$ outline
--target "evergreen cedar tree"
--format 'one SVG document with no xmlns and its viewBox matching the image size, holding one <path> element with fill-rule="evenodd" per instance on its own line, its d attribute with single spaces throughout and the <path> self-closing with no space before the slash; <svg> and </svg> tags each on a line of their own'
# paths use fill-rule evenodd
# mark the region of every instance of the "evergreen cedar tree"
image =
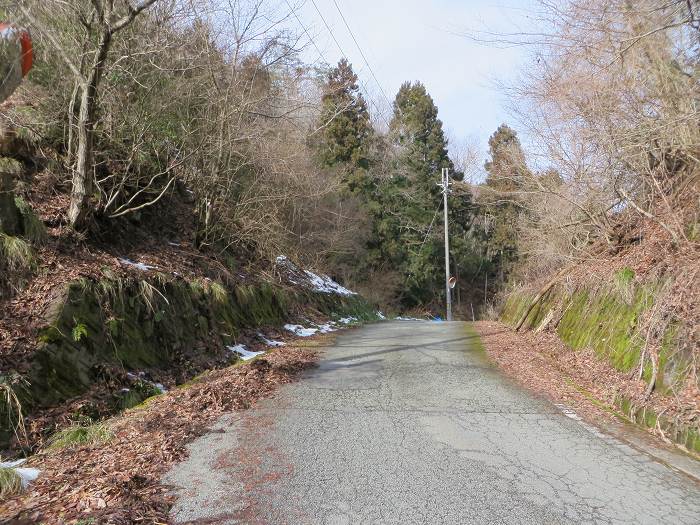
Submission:
<svg viewBox="0 0 700 525">
<path fill-rule="evenodd" d="M 500 270 L 499 281 L 504 283 L 519 258 L 518 247 L 518 223 L 523 212 L 519 202 L 520 198 L 518 192 L 524 189 L 531 175 L 526 165 L 524 153 L 516 132 L 503 123 L 489 139 L 489 159 L 485 164 L 487 190 L 484 194 L 484 201 L 489 218 L 488 237 L 489 257 Z"/>
<path fill-rule="evenodd" d="M 437 184 L 441 168 L 449 168 L 455 181 L 463 177 L 455 172 L 436 105 L 424 86 L 419 82 L 403 84 L 397 94 L 388 137 L 380 137 L 373 133 L 366 103 L 357 86 L 357 76 L 344 58 L 327 76 L 324 88 L 323 107 L 318 126 L 322 127 L 317 146 L 321 165 L 342 168 L 349 192 L 360 201 L 372 224 L 364 252 L 353 262 L 360 278 L 364 274 L 388 272 L 399 275 L 392 297 L 396 304 L 408 307 L 442 302 L 444 298 L 443 222 L 435 218 L 441 208 L 442 198 Z M 472 228 L 474 209 L 469 192 L 463 189 L 455 197 L 450 209 L 453 265 L 456 275 L 469 279 L 486 266 L 481 259 L 481 250 L 473 248 Z M 377 153 L 383 146 L 394 153 L 388 156 Z"/>
<path fill-rule="evenodd" d="M 320 161 L 323 166 L 332 167 L 342 163 L 348 164 L 352 167 L 368 169 L 369 144 L 373 131 L 366 102 L 359 91 L 357 75 L 344 57 L 337 65 L 329 71 L 323 93 L 321 114 L 319 124 L 321 128 L 319 150 Z"/>
</svg>

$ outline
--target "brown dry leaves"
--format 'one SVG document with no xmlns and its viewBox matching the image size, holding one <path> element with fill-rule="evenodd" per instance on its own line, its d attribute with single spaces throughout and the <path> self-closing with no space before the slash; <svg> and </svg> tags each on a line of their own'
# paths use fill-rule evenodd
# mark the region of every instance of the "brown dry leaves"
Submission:
<svg viewBox="0 0 700 525">
<path fill-rule="evenodd" d="M 530 389 L 556 402 L 563 403 L 573 408 L 589 421 L 614 419 L 613 415 L 593 403 L 575 387 L 573 383 L 586 390 L 595 398 L 612 408 L 615 395 L 620 394 L 667 416 L 679 416 L 695 413 L 700 403 L 700 393 L 697 389 L 685 388 L 683 395 L 663 396 L 655 392 L 645 402 L 644 395 L 646 384 L 636 379 L 636 374 L 624 374 L 614 369 L 598 357 L 591 349 L 574 351 L 565 345 L 554 333 L 544 333 L 536 334 L 532 332 L 517 333 L 501 323 L 482 321 L 475 325 L 488 354 L 506 374 Z"/>
<path fill-rule="evenodd" d="M 284 347 L 248 364 L 205 373 L 193 385 L 173 390 L 108 422 L 115 437 L 103 447 L 85 446 L 52 452 L 42 452 L 30 459 L 29 464 L 42 470 L 41 476 L 23 496 L 3 503 L 0 521 L 23 522 L 70 523 L 80 518 L 92 517 L 100 524 L 151 523 L 165 523 L 171 503 L 167 491 L 159 480 L 172 464 L 183 459 L 186 454 L 185 445 L 203 433 L 209 425 L 226 412 L 249 408 L 256 400 L 269 395 L 280 385 L 293 381 L 299 373 L 315 364 L 318 352 L 312 347 Z M 313 346 L 322 344 L 328 338 L 318 337 Z"/>
</svg>

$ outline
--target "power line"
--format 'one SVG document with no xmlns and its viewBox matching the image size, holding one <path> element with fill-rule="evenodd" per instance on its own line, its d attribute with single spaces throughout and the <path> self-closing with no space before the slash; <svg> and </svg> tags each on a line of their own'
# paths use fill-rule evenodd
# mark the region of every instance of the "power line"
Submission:
<svg viewBox="0 0 700 525">
<path fill-rule="evenodd" d="M 311 1 L 315 9 L 342 55 L 347 60 L 348 56 L 344 51 L 342 47 L 336 38 L 328 23 L 314 0 Z M 366 85 L 358 76 L 358 80 L 363 88 L 369 102 L 374 105 L 376 111 L 379 116 L 384 122 L 389 129 L 390 125 L 386 117 L 370 96 Z M 380 84 L 379 87 L 385 99 L 387 98 Z M 309 33 L 305 30 L 307 36 L 311 39 Z M 314 46 L 318 49 L 314 41 Z M 287 0 L 287 4 L 289 5 L 289 1 Z M 296 20 L 299 20 L 298 16 Z M 373 77 L 374 73 L 372 73 Z"/>
<path fill-rule="evenodd" d="M 381 92 L 384 98 L 391 108 L 391 102 L 385 92 L 382 86 L 374 72 L 372 68 L 348 23 L 339 5 L 336 0 L 332 0 L 341 17 L 345 25 L 361 55 L 370 72 Z"/>
<path fill-rule="evenodd" d="M 297 21 L 299 25 L 308 38 L 315 48 L 320 57 L 324 63 L 328 63 L 326 58 L 314 39 L 313 39 L 305 26 L 297 14 L 295 8 L 293 8 L 289 1 L 290 0 L 285 0 L 287 5 Z"/>
</svg>

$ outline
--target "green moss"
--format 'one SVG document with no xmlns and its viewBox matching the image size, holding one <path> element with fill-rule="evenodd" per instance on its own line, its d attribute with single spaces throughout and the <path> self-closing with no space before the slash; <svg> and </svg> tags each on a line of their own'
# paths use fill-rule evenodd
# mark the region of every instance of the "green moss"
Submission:
<svg viewBox="0 0 700 525">
<path fill-rule="evenodd" d="M 501 319 L 507 324 L 513 326 L 517 323 L 534 296 L 520 291 L 514 291 L 508 296 L 500 315 Z"/>
<path fill-rule="evenodd" d="M 620 371 L 629 372 L 639 367 L 643 345 L 643 338 L 638 329 L 639 319 L 653 304 L 655 294 L 662 285 L 634 287 L 634 272 L 628 268 L 624 268 L 615 275 L 614 282 L 604 291 L 579 290 L 571 294 L 560 288 L 554 288 L 531 311 L 524 324 L 525 329 L 537 327 L 551 310 L 564 312 L 556 328 L 560 339 L 573 349 L 592 348 L 596 354 Z M 675 385 L 683 385 L 692 356 L 688 350 L 680 351 L 678 343 L 679 326 L 671 324 L 664 335 L 659 356 L 659 368 L 656 384 L 657 389 L 663 393 L 669 393 Z M 507 297 L 500 315 L 502 321 L 512 326 L 518 322 L 535 295 L 521 290 L 515 290 Z M 647 358 L 642 375 L 648 383 L 652 374 L 651 364 Z"/>
<path fill-rule="evenodd" d="M 37 351 L 33 355 L 28 374 L 29 387 L 23 401 L 30 410 L 57 405 L 66 400 L 80 395 L 104 379 L 100 371 L 106 367 L 117 367 L 129 370 L 168 369 L 180 364 L 183 352 L 189 362 L 210 363 L 212 357 L 226 358 L 225 345 L 233 342 L 241 330 L 267 326 L 279 326 L 305 312 L 322 314 L 328 317 L 354 316 L 363 321 L 377 320 L 375 310 L 359 296 L 342 296 L 283 288 L 270 283 L 248 284 L 227 291 L 221 283 L 189 282 L 182 279 L 159 280 L 151 282 L 134 279 L 122 279 L 103 271 L 104 277 L 98 280 L 84 279 L 72 282 L 48 309 L 46 326 L 39 330 Z M 154 393 L 133 388 L 114 398 L 113 408 L 120 410 L 136 405 Z"/>
<path fill-rule="evenodd" d="M 615 397 L 615 404 L 630 421 L 643 427 L 655 429 L 660 428 L 668 439 L 684 447 L 688 450 L 695 453 L 700 453 L 700 428 L 678 424 L 668 418 L 659 415 L 649 407 L 634 405 L 629 398 L 619 395 Z"/>
<path fill-rule="evenodd" d="M 20 197 L 15 197 L 15 204 L 20 214 L 22 225 L 22 236 L 32 243 L 37 244 L 43 243 L 47 237 L 47 232 L 43 223 L 34 212 L 30 205 Z"/>
<path fill-rule="evenodd" d="M 638 365 L 641 352 L 641 343 L 636 331 L 638 317 L 651 305 L 649 292 L 640 288 L 635 294 L 631 306 L 612 293 L 592 295 L 584 291 L 575 293 L 570 299 L 570 303 L 560 322 L 557 330 L 561 339 L 575 349 L 589 347 L 594 349 L 598 355 L 607 359 L 616 369 L 627 372 Z"/>
<path fill-rule="evenodd" d="M 616 281 L 620 284 L 624 285 L 628 285 L 632 284 L 635 276 L 635 272 L 629 267 L 625 267 L 616 272 L 615 277 Z"/>
<path fill-rule="evenodd" d="M 685 438 L 686 448 L 696 453 L 700 454 L 700 431 L 695 429 L 688 429 Z"/>
</svg>

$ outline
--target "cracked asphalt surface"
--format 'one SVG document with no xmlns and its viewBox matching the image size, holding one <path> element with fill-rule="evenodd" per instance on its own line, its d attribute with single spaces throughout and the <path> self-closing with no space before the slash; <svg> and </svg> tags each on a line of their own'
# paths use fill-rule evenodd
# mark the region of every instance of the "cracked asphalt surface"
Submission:
<svg viewBox="0 0 700 525">
<path fill-rule="evenodd" d="M 563 414 L 556 406 L 534 397 L 499 374 L 479 349 L 476 337 L 464 323 L 386 322 L 346 332 L 327 350 L 318 367 L 299 382 L 283 387 L 274 398 L 264 400 L 252 409 L 223 417 L 212 431 L 192 444 L 189 459 L 173 468 L 164 481 L 174 485 L 178 499 L 171 513 L 175 523 L 363 524 L 477 524 L 508 523 L 556 524 L 573 523 L 700 524 L 700 484 L 612 437 Z"/>
</svg>

